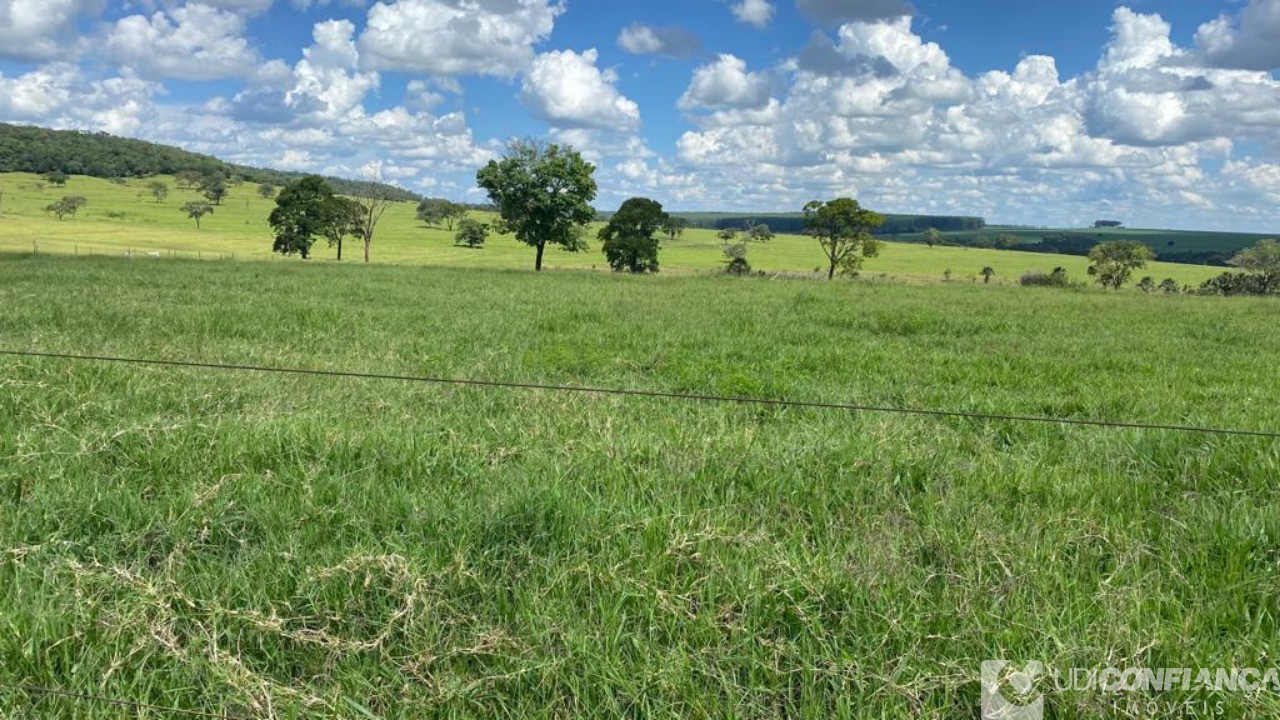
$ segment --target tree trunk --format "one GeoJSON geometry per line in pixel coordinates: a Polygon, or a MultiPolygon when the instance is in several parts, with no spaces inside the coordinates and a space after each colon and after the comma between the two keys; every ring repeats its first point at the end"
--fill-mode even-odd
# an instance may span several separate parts
{"type": "Polygon", "coordinates": [[[343,242],[340,236],[337,243],[337,260],[340,261],[342,260],[343,242]]]}
{"type": "Polygon", "coordinates": [[[535,270],[539,272],[542,270],[543,258],[545,247],[545,242],[537,244],[537,249],[535,266],[535,270]]]}
{"type": "Polygon", "coordinates": [[[831,257],[828,275],[827,279],[831,281],[834,277],[834,274],[836,270],[837,264],[836,260],[831,257]]]}
{"type": "Polygon", "coordinates": [[[371,238],[366,237],[364,241],[364,260],[367,264],[370,260],[370,254],[371,238]]]}

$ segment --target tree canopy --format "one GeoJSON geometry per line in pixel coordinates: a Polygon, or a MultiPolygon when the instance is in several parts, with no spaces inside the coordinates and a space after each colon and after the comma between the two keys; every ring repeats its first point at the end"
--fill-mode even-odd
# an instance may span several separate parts
{"type": "Polygon", "coordinates": [[[214,213],[214,207],[209,203],[205,201],[192,201],[184,204],[181,209],[189,218],[195,221],[197,229],[200,229],[201,218],[206,215],[214,213]]]}
{"type": "Polygon", "coordinates": [[[1155,253],[1145,244],[1131,239],[1098,244],[1089,253],[1091,264],[1088,271],[1090,275],[1095,276],[1099,284],[1117,290],[1125,284],[1132,274],[1133,270],[1145,267],[1147,263],[1155,258],[1155,253]]]}
{"type": "Polygon", "coordinates": [[[517,240],[536,248],[535,269],[541,271],[547,245],[558,245],[570,251],[582,250],[581,229],[594,219],[595,213],[590,204],[598,190],[593,175],[595,168],[571,148],[529,140],[520,140],[510,144],[501,160],[491,161],[477,173],[477,184],[487,191],[500,216],[502,227],[513,232],[517,240]]]}
{"type": "Polygon", "coordinates": [[[431,198],[426,198],[419,203],[417,210],[417,218],[430,226],[444,224],[449,231],[453,231],[455,222],[466,217],[468,210],[466,206],[445,199],[431,198]]]}
{"type": "Polygon", "coordinates": [[[80,209],[89,203],[84,196],[66,196],[48,206],[44,209],[56,216],[59,221],[63,220],[65,216],[69,215],[74,218],[80,209]]]}
{"type": "Polygon", "coordinates": [[[625,201],[606,226],[600,230],[598,236],[602,241],[602,250],[611,268],[616,271],[628,271],[633,273],[658,272],[659,268],[658,256],[659,244],[658,234],[668,225],[669,217],[659,202],[646,198],[636,197],[625,201]]]}
{"type": "Polygon", "coordinates": [[[322,232],[329,246],[336,248],[336,260],[343,260],[344,241],[347,236],[360,236],[360,228],[363,212],[363,208],[354,201],[334,194],[328,202],[328,222],[324,223],[322,232]]]}
{"type": "MultiPolygon", "coordinates": [[[[305,174],[237,165],[174,147],[114,136],[105,133],[50,129],[0,123],[0,172],[26,172],[43,175],[52,172],[106,178],[140,178],[158,175],[177,175],[183,187],[192,187],[205,177],[218,176],[225,181],[233,176],[251,182],[280,186],[301,178],[305,174]]],[[[417,202],[419,195],[403,189],[381,183],[335,178],[325,178],[335,192],[358,197],[376,186],[392,200],[417,202]]]]}
{"type": "Polygon", "coordinates": [[[215,205],[220,205],[222,200],[226,197],[228,191],[224,182],[221,178],[214,176],[210,176],[201,181],[199,189],[202,195],[208,200],[215,205]]]}
{"type": "Polygon", "coordinates": [[[756,242],[769,242],[774,239],[775,235],[767,224],[759,223],[754,225],[747,230],[747,237],[749,241],[756,242]]]}
{"type": "Polygon", "coordinates": [[[680,237],[683,233],[690,225],[688,220],[679,217],[668,215],[667,219],[662,229],[663,233],[667,235],[669,240],[673,241],[680,237]]]}
{"type": "Polygon", "coordinates": [[[148,189],[154,197],[156,202],[162,202],[168,195],[169,188],[166,183],[158,181],[153,181],[148,184],[148,189]]]}
{"type": "Polygon", "coordinates": [[[483,246],[487,239],[489,226],[474,219],[464,218],[459,223],[455,239],[455,244],[471,248],[478,248],[483,246]]]}
{"type": "Polygon", "coordinates": [[[806,233],[817,238],[829,262],[827,278],[832,280],[838,268],[842,273],[855,274],[865,259],[878,255],[881,244],[871,236],[871,231],[885,222],[882,216],[864,208],[855,200],[847,197],[828,201],[812,201],[804,207],[806,233]]]}
{"type": "Polygon", "coordinates": [[[365,192],[358,195],[353,199],[347,201],[354,209],[353,222],[351,226],[355,235],[363,242],[364,260],[367,264],[370,260],[371,247],[377,226],[392,201],[387,193],[379,186],[365,188],[365,192]]]}
{"type": "Polygon", "coordinates": [[[304,259],[309,259],[312,246],[317,238],[340,242],[343,235],[350,234],[350,225],[354,209],[348,200],[336,196],[326,180],[319,176],[307,176],[284,187],[276,197],[276,206],[267,220],[275,233],[273,251],[286,255],[298,254],[304,259]]]}
{"type": "Polygon", "coordinates": [[[1230,260],[1230,264],[1261,277],[1263,286],[1270,292],[1280,290],[1280,241],[1273,239],[1266,239],[1260,241],[1255,245],[1240,252],[1230,260]]]}

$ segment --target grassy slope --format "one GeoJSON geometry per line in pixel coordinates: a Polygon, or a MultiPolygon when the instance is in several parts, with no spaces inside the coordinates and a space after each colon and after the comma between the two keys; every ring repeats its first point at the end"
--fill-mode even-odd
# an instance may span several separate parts
{"type": "MultiPolygon", "coordinates": [[[[1256,439],[760,408],[1,359],[0,409],[0,682],[31,682],[189,708],[326,717],[660,716],[673,717],[976,717],[979,662],[990,657],[1038,658],[1057,665],[1270,666],[1279,652],[1280,443],[1256,439]]],[[[324,264],[151,262],[0,255],[0,346],[219,360],[1268,428],[1280,427],[1275,301],[930,285],[633,277],[324,264]]],[[[131,712],[0,690],[0,705],[22,716],[116,718],[131,712]]],[[[1111,716],[1131,698],[1087,693],[1050,697],[1051,718],[1111,716]]],[[[1276,716],[1276,694],[1225,695],[1227,717],[1276,716]]]]}
{"type": "MultiPolygon", "coordinates": [[[[1229,255],[1255,244],[1260,240],[1275,237],[1275,233],[1269,234],[1124,228],[1092,229],[1036,229],[1017,227],[989,226],[981,230],[943,233],[946,237],[956,240],[971,240],[980,236],[991,238],[1001,235],[1012,235],[1027,243],[1039,243],[1043,237],[1061,235],[1086,236],[1100,242],[1130,239],[1142,241],[1154,249],[1156,253],[1178,253],[1204,251],[1224,252],[1229,255]]],[[[921,235],[903,236],[919,240],[921,235]]]]}
{"type": "MultiPolygon", "coordinates": [[[[217,257],[233,255],[239,259],[270,259],[271,235],[265,220],[273,203],[258,196],[254,184],[233,188],[230,196],[198,230],[177,208],[198,195],[182,191],[170,180],[170,197],[156,204],[144,188],[148,181],[131,180],[124,188],[96,178],[73,177],[66,188],[40,187],[37,176],[10,174],[0,176],[0,186],[5,192],[0,212],[0,250],[31,250],[33,240],[42,253],[121,254],[126,250],[176,252],[195,258],[198,252],[217,257]],[[41,209],[66,193],[84,195],[91,203],[76,219],[58,222],[41,209]],[[110,219],[108,212],[125,213],[124,218],[110,219]]],[[[453,246],[451,233],[422,226],[409,203],[392,207],[379,229],[372,256],[376,262],[498,268],[526,268],[532,266],[532,251],[509,237],[493,237],[485,250],[469,250],[453,246]]],[[[1078,257],[957,248],[929,248],[911,243],[894,244],[887,246],[883,256],[868,263],[867,273],[938,280],[950,268],[957,279],[974,279],[984,266],[991,265],[1003,282],[1013,282],[1022,272],[1065,266],[1075,278],[1085,279],[1086,259],[1078,257]]],[[[660,258],[666,271],[676,273],[714,270],[722,265],[722,247],[712,230],[693,230],[676,243],[665,244],[660,258]]],[[[821,265],[824,258],[815,241],[800,236],[783,236],[766,246],[752,248],[750,260],[755,267],[769,271],[808,272],[821,265]]],[[[1155,263],[1143,272],[1159,280],[1169,276],[1184,284],[1198,284],[1222,270],[1200,266],[1155,263]]],[[[551,267],[607,268],[595,242],[591,251],[575,254],[553,251],[547,257],[551,267]]],[[[318,258],[332,258],[332,251],[321,247],[316,253],[318,258]]],[[[358,258],[354,247],[347,257],[358,258]]]]}

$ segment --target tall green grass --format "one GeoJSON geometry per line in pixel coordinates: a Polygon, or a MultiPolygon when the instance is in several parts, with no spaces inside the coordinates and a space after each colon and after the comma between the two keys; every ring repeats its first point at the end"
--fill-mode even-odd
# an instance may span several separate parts
{"type": "MultiPolygon", "coordinates": [[[[1039,659],[1058,666],[1274,666],[1280,586],[1280,442],[1248,438],[710,404],[2,358],[0,377],[0,683],[37,684],[169,706],[269,717],[977,717],[981,660],[1039,659]]],[[[214,263],[0,256],[0,347],[626,387],[1269,429],[1280,427],[1275,302],[953,285],[745,280],[293,263],[214,263]]],[[[0,707],[12,717],[121,718],[135,712],[0,688],[0,707]]],[[[1126,709],[1129,695],[1050,694],[1050,718],[1094,718],[1126,709]]],[[[1227,717],[1264,717],[1280,713],[1280,697],[1266,693],[1223,695],[1227,717]]]]}

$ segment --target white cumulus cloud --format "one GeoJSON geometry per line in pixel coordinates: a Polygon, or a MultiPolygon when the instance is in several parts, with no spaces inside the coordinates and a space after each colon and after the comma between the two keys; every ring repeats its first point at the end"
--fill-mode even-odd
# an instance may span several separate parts
{"type": "Polygon", "coordinates": [[[244,35],[245,21],[243,16],[234,12],[216,9],[200,2],[166,11],[158,11],[150,16],[134,15],[120,19],[108,30],[104,39],[107,52],[115,63],[130,68],[147,77],[193,80],[208,80],[247,75],[258,64],[258,55],[244,35]]]}
{"type": "Polygon", "coordinates": [[[693,33],[678,27],[656,27],[634,22],[622,30],[617,39],[618,46],[631,54],[656,54],[676,58],[689,57],[701,51],[701,42],[693,33]]]}
{"type": "Polygon", "coordinates": [[[524,103],[538,116],[554,126],[634,130],[640,125],[639,105],[621,94],[616,87],[617,75],[610,69],[601,70],[596,65],[598,54],[594,48],[580,54],[570,50],[549,52],[536,57],[523,82],[521,96],[524,103]]]}
{"type": "Polygon", "coordinates": [[[450,76],[471,74],[512,77],[526,69],[533,60],[535,45],[550,36],[556,19],[566,9],[564,3],[547,0],[395,0],[389,3],[379,2],[370,9],[365,30],[358,41],[370,68],[411,71],[440,76],[450,76]]]}
{"type": "Polygon", "coordinates": [[[690,85],[678,102],[679,107],[686,109],[695,108],[760,108],[768,102],[770,90],[770,80],[762,74],[749,72],[744,60],[730,54],[721,54],[714,63],[699,68],[694,72],[690,85]]]}
{"type": "Polygon", "coordinates": [[[1205,214],[1253,206],[1235,217],[1271,217],[1280,225],[1280,212],[1261,210],[1275,191],[1274,161],[1230,160],[1221,173],[1214,170],[1242,139],[1252,138],[1273,149],[1280,134],[1280,82],[1268,72],[1213,67],[1197,61],[1199,55],[1171,42],[1169,25],[1162,18],[1121,7],[1115,12],[1111,38],[1092,73],[1062,79],[1051,56],[1027,56],[1009,71],[995,70],[970,78],[952,66],[941,46],[921,40],[908,17],[846,23],[837,30],[835,43],[821,33],[798,56],[773,70],[775,97],[727,89],[749,87],[745,65],[722,59],[692,84],[680,106],[716,110],[693,116],[700,128],[683,134],[676,148],[681,167],[743,208],[763,201],[767,207],[798,206],[808,199],[851,193],[886,211],[976,214],[1010,221],[1067,224],[1089,221],[1104,210],[1139,224],[1193,224],[1205,214]],[[729,99],[748,96],[768,99],[752,109],[734,108],[729,99]]]}
{"type": "Polygon", "coordinates": [[[1197,47],[1210,63],[1217,66],[1250,70],[1272,70],[1280,68],[1280,0],[1250,0],[1236,17],[1224,15],[1199,27],[1195,38],[1197,47]]]}
{"type": "Polygon", "coordinates": [[[76,20],[83,15],[96,11],[102,5],[101,0],[0,0],[0,59],[10,59],[26,61],[44,61],[67,58],[72,52],[66,41],[74,33],[76,20]]]}
{"type": "Polygon", "coordinates": [[[770,0],[741,0],[733,5],[731,9],[735,18],[739,21],[762,29],[768,26],[772,19],[776,9],[770,0]]]}

